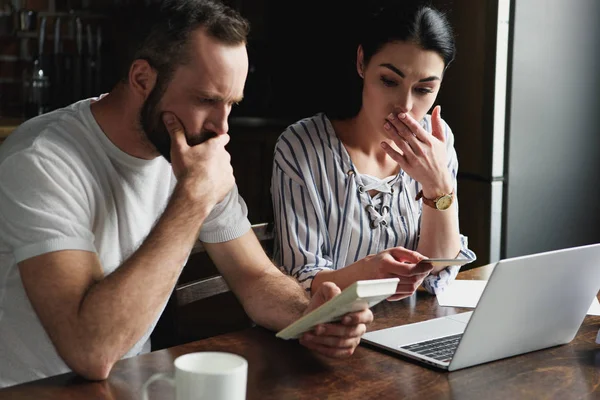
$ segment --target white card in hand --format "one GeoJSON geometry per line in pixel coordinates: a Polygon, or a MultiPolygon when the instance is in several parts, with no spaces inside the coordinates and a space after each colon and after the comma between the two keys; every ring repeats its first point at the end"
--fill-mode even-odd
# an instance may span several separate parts
{"type": "Polygon", "coordinates": [[[427,263],[431,264],[435,268],[453,266],[461,266],[471,262],[473,260],[458,258],[453,259],[435,258],[431,258],[429,259],[425,259],[419,262],[422,263],[427,263]]]}
{"type": "Polygon", "coordinates": [[[365,280],[356,282],[342,291],[341,293],[279,332],[276,336],[283,339],[295,339],[300,337],[303,333],[313,329],[316,325],[331,322],[337,321],[345,314],[363,309],[366,304],[369,308],[396,293],[399,278],[389,278],[385,279],[365,280]]]}

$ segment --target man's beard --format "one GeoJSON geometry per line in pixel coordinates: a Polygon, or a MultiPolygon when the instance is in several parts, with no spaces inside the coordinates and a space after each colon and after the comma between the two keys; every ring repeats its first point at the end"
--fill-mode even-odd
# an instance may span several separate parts
{"type": "MultiPolygon", "coordinates": [[[[171,141],[169,133],[164,124],[162,118],[162,111],[158,109],[166,87],[159,78],[156,84],[145,101],[139,115],[139,122],[142,130],[149,141],[164,158],[171,163],[171,141]]],[[[204,142],[214,137],[218,136],[215,132],[204,130],[199,133],[188,136],[186,131],[186,139],[189,146],[193,146],[204,142]]]]}

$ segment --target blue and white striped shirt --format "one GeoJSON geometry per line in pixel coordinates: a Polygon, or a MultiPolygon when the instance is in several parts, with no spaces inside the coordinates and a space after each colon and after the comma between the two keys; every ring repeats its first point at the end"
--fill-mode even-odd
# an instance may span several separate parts
{"type": "MultiPolygon", "coordinates": [[[[337,136],[328,118],[322,113],[290,125],[278,139],[275,150],[271,190],[274,208],[276,237],[274,253],[275,261],[300,282],[306,290],[310,290],[314,276],[323,269],[340,269],[370,255],[398,245],[413,250],[418,247],[422,202],[414,199],[421,188],[420,184],[401,170],[399,174],[385,179],[380,179],[362,174],[356,170],[344,146],[337,136]],[[374,189],[379,191],[373,198],[367,192],[374,189]]],[[[422,285],[431,293],[437,293],[456,277],[460,267],[448,267],[437,275],[429,275],[422,285]]],[[[454,180],[455,192],[458,163],[453,145],[454,139],[450,129],[444,122],[448,159],[448,167],[454,180]]],[[[468,247],[467,238],[461,235],[461,255],[474,261],[475,255],[468,247]]],[[[431,120],[428,114],[423,121],[424,128],[431,133],[431,120]]]]}

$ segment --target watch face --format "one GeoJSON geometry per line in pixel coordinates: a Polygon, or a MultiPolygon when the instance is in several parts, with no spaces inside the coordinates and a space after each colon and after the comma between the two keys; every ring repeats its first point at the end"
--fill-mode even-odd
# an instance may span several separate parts
{"type": "Polygon", "coordinates": [[[449,208],[452,204],[453,200],[453,196],[451,195],[445,195],[436,200],[436,208],[439,210],[445,210],[449,208]]]}

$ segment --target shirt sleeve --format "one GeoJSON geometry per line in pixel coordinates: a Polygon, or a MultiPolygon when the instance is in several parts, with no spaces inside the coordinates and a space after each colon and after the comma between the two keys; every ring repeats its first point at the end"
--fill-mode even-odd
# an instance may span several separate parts
{"type": "Polygon", "coordinates": [[[314,278],[320,271],[333,269],[333,264],[330,257],[323,253],[325,242],[324,230],[321,226],[317,212],[306,187],[298,174],[299,170],[290,165],[278,154],[276,148],[276,153],[272,177],[271,191],[274,209],[275,227],[275,260],[286,273],[294,277],[306,291],[310,291],[314,278]],[[289,175],[284,169],[289,169],[289,175]]]}
{"type": "Polygon", "coordinates": [[[7,247],[1,251],[7,251],[13,254],[17,263],[32,257],[59,250],[81,250],[95,252],[91,207],[86,198],[86,192],[77,173],[69,161],[50,152],[46,154],[34,148],[15,153],[2,161],[0,165],[0,239],[1,247],[7,247]]]}
{"type": "MultiPolygon", "coordinates": [[[[437,275],[429,275],[423,282],[423,286],[429,293],[436,294],[442,292],[450,283],[454,281],[457,275],[460,270],[460,266],[449,266],[443,270],[437,275]]],[[[445,140],[447,148],[448,160],[448,169],[453,179],[455,198],[458,199],[457,181],[458,165],[458,160],[456,151],[454,147],[454,136],[449,126],[444,121],[445,133],[445,140]]],[[[460,236],[461,248],[457,257],[467,259],[471,262],[476,260],[476,255],[468,246],[468,238],[461,234],[460,236]]],[[[456,217],[458,220],[458,201],[457,199],[456,210],[456,217]]]]}
{"type": "Polygon", "coordinates": [[[238,192],[237,185],[235,185],[222,201],[215,206],[204,222],[200,231],[199,237],[200,241],[208,243],[220,243],[229,241],[240,237],[246,233],[251,229],[251,225],[247,217],[248,213],[246,204],[238,192]]]}

